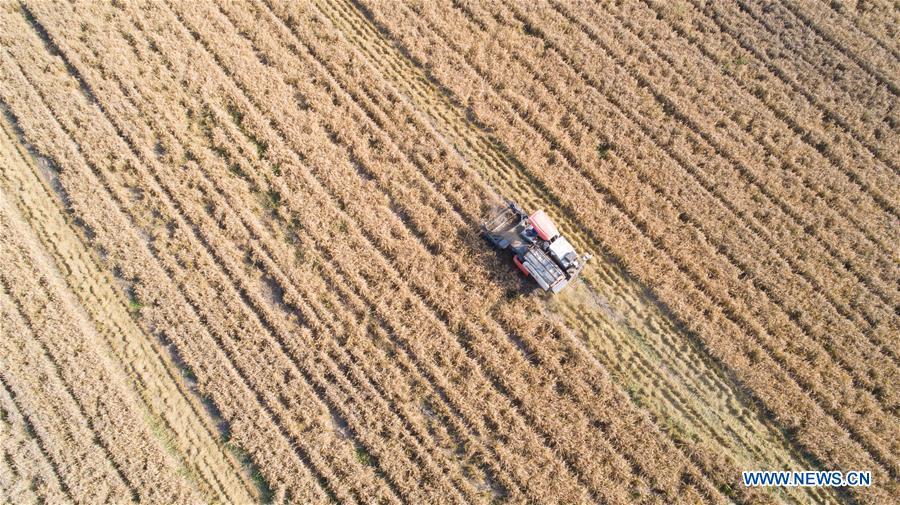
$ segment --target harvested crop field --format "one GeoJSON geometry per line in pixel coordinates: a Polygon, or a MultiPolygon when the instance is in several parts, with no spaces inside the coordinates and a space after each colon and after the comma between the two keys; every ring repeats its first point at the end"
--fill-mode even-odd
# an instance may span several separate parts
{"type": "Polygon", "coordinates": [[[31,0],[0,5],[0,502],[585,503],[892,503],[900,500],[900,12],[892,2],[637,0],[602,2],[518,1],[256,0],[97,2],[31,0]],[[577,251],[594,255],[578,278],[558,295],[545,294],[481,236],[479,225],[504,197],[546,212],[577,251]],[[871,471],[870,487],[746,487],[744,470],[871,471]]]}

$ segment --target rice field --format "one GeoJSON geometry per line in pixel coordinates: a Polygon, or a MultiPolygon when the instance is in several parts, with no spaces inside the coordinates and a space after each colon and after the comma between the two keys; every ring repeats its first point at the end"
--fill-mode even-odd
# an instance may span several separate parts
{"type": "Polygon", "coordinates": [[[900,148],[900,12],[892,2],[656,1],[256,0],[98,2],[31,0],[0,5],[0,441],[0,502],[452,503],[888,503],[900,500],[900,148]],[[504,196],[548,213],[577,250],[594,255],[577,281],[556,297],[544,294],[480,236],[479,224],[504,196]],[[746,488],[743,470],[871,470],[872,487],[746,488]]]}

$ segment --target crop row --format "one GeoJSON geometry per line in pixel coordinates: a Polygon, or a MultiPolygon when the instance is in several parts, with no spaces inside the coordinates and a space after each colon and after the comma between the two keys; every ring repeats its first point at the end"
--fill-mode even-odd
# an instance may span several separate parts
{"type": "MultiPolygon", "coordinates": [[[[865,168],[862,174],[875,174],[878,169],[869,156],[860,151],[860,145],[837,125],[823,119],[831,115],[815,106],[815,98],[811,95],[804,95],[803,90],[765,55],[738,37],[735,32],[723,31],[723,26],[714,22],[716,18],[704,16],[691,6],[684,6],[677,14],[656,4],[650,4],[656,16],[666,21],[674,32],[687,40],[705,57],[710,59],[741,87],[732,96],[752,95],[803,142],[785,143],[792,135],[766,133],[767,126],[778,121],[750,121],[749,115],[737,122],[740,128],[756,133],[756,138],[771,139],[779,144],[771,153],[804,168],[798,174],[808,174],[803,183],[808,184],[820,194],[825,194],[832,205],[844,195],[853,193],[852,187],[840,181],[841,175],[821,169],[830,163],[846,173],[852,183],[864,184],[863,188],[884,187],[876,179],[865,183],[865,177],[849,171],[856,167],[865,168]],[[818,185],[827,181],[825,187],[818,185]]],[[[864,217],[855,221],[862,226],[886,226],[889,231],[897,210],[887,209],[891,216],[881,219],[871,219],[880,212],[862,194],[843,207],[864,217]]],[[[842,266],[864,285],[878,286],[879,280],[872,276],[880,276],[889,282],[897,276],[880,261],[876,263],[874,272],[865,271],[851,261],[844,261],[842,266]]],[[[842,255],[852,254],[857,245],[844,246],[837,250],[830,239],[821,243],[836,262],[839,251],[842,255]]],[[[844,292],[846,280],[836,285],[836,292],[844,292]]],[[[861,304],[856,310],[865,312],[867,304],[861,304]]],[[[744,108],[751,110],[756,107],[751,101],[744,108]]],[[[884,198],[874,195],[876,202],[885,202],[884,198]]],[[[883,285],[874,292],[879,293],[885,289],[883,285]]],[[[867,318],[873,321],[873,315],[869,314],[867,318]]]]}
{"type": "Polygon", "coordinates": [[[874,61],[878,53],[877,49],[869,52],[864,60],[835,48],[816,34],[815,30],[796,17],[790,3],[762,6],[747,2],[739,1],[732,4],[719,6],[721,10],[717,18],[725,24],[740,23],[742,34],[748,40],[765,41],[759,47],[760,51],[771,55],[788,76],[795,80],[825,108],[840,119],[877,157],[896,170],[897,156],[890,147],[892,135],[890,123],[898,120],[892,105],[895,95],[879,78],[880,73],[867,73],[867,61],[874,61]]]}
{"type": "MultiPolygon", "coordinates": [[[[278,328],[258,299],[250,298],[246,307],[241,304],[241,297],[250,297],[253,293],[248,291],[249,281],[234,258],[240,258],[242,254],[229,248],[227,242],[213,250],[208,244],[215,243],[214,231],[217,227],[214,222],[204,222],[195,217],[195,213],[189,211],[183,213],[194,230],[194,235],[174,233],[168,240],[172,247],[186,251],[207,249],[211,258],[205,261],[202,255],[191,259],[197,264],[184,275],[189,277],[206,272],[206,278],[223,286],[228,286],[228,278],[240,280],[241,284],[232,288],[240,292],[225,290],[224,294],[210,301],[228,308],[233,317],[219,317],[220,321],[235,328],[242,345],[257,349],[250,357],[264,360],[270,364],[258,374],[270,376],[270,381],[280,385],[267,390],[279,391],[277,400],[271,403],[284,410],[285,416],[329,416],[325,406],[310,403],[310,399],[316,399],[319,395],[336,394],[322,385],[322,378],[318,379],[319,391],[308,389],[314,375],[327,373],[321,369],[303,370],[301,357],[283,351],[287,337],[286,330],[278,328]],[[262,340],[255,344],[248,336],[262,336],[271,335],[275,340],[275,348],[269,340],[262,340]],[[221,273],[216,272],[217,266],[223,269],[221,273]],[[242,320],[236,318],[243,315],[242,320]]],[[[184,194],[191,186],[179,188],[171,183],[174,179],[164,177],[166,165],[161,163],[157,167],[161,173],[158,179],[163,193],[188,209],[188,205],[197,205],[195,195],[184,194]]],[[[303,449],[319,472],[327,473],[344,471],[341,465],[334,462],[318,461],[324,452],[311,445],[303,449]]],[[[353,462],[352,448],[345,445],[336,447],[338,456],[353,462]]],[[[319,427],[318,431],[325,431],[320,438],[305,436],[318,443],[327,443],[327,437],[335,436],[319,427]]],[[[311,424],[318,427],[316,417],[311,417],[305,420],[300,419],[301,426],[311,424]]],[[[367,484],[363,481],[356,484],[376,497],[378,492],[367,488],[367,484]]],[[[169,209],[162,216],[180,220],[177,213],[169,209]]],[[[342,479],[352,486],[354,477],[349,475],[342,479]]],[[[137,181],[145,187],[154,180],[137,181]]],[[[367,473],[361,470],[356,478],[365,477],[367,473]]],[[[332,454],[325,454],[324,458],[331,458],[332,454]]],[[[301,436],[299,432],[295,436],[298,440],[301,436]]],[[[268,391],[261,387],[260,391],[268,391]]]]}
{"type": "MultiPolygon", "coordinates": [[[[821,256],[828,262],[815,270],[835,269],[845,277],[846,264],[857,265],[857,271],[874,271],[881,275],[883,264],[880,259],[884,246],[892,240],[891,215],[881,217],[884,213],[869,196],[842,173],[842,164],[833,165],[805,138],[808,132],[795,132],[777,116],[785,110],[770,107],[731,79],[721,75],[720,67],[728,64],[728,59],[712,60],[678,36],[664,23],[655,19],[656,14],[639,6],[628,6],[640,22],[633,21],[622,10],[613,12],[627,30],[623,40],[632,37],[639,25],[644,33],[652,30],[653,36],[644,38],[657,56],[649,58],[648,65],[671,64],[679,76],[670,78],[668,85],[676,89],[669,93],[688,96],[703,107],[691,108],[689,103],[681,102],[680,106],[691,110],[692,125],[720,151],[729,163],[751,167],[744,176],[770,200],[765,203],[787,217],[796,237],[820,238],[814,258],[821,256]],[[771,177],[753,168],[753,164],[764,164],[781,177],[771,177]],[[854,234],[851,241],[843,237],[848,231],[854,234]],[[724,136],[716,131],[723,128],[731,134],[724,136]],[[666,44],[656,43],[657,38],[668,40],[666,44]],[[681,67],[693,69],[688,75],[681,67]],[[757,108],[761,113],[747,114],[757,108]],[[770,158],[778,162],[765,161],[770,158]]],[[[885,290],[892,294],[889,277],[885,284],[855,276],[885,301],[885,290]]],[[[666,81],[650,77],[656,85],[667,86],[666,81]]]]}
{"type": "Polygon", "coordinates": [[[784,8],[819,39],[821,44],[832,47],[872,76],[880,84],[896,95],[900,94],[896,74],[894,73],[896,61],[900,56],[896,42],[896,36],[889,31],[900,19],[896,11],[885,4],[875,5],[861,5],[857,12],[868,12],[870,19],[868,23],[855,19],[852,25],[849,21],[853,16],[842,15],[846,10],[837,4],[821,5],[791,1],[783,4],[784,8]],[[879,11],[878,15],[870,14],[875,11],[879,11]]]}
{"type": "MultiPolygon", "coordinates": [[[[646,119],[638,117],[641,127],[651,138],[656,137],[663,145],[663,149],[671,156],[670,160],[660,160],[661,163],[676,161],[688,172],[684,176],[674,178],[675,182],[666,181],[667,186],[690,183],[694,178],[710,196],[714,197],[719,201],[708,205],[694,205],[690,212],[700,212],[707,207],[714,209],[718,206],[725,206],[727,210],[740,216],[743,223],[737,226],[749,226],[750,230],[746,232],[761,237],[763,241],[754,247],[760,252],[765,252],[767,248],[775,248],[774,255],[788,262],[785,267],[794,270],[798,267],[795,257],[817,259],[819,255],[809,255],[810,247],[820,250],[829,241],[805,243],[805,247],[798,247],[805,242],[795,238],[804,236],[803,225],[807,225],[810,221],[796,223],[796,213],[778,199],[783,197],[784,191],[775,191],[781,182],[776,180],[767,188],[756,182],[765,178],[766,170],[760,170],[748,161],[753,157],[744,157],[736,159],[728,152],[723,153],[717,146],[721,144],[715,140],[710,140],[717,152],[710,152],[709,147],[690,138],[694,136],[691,131],[680,133],[678,123],[699,124],[703,123],[681,116],[676,117],[677,123],[658,125],[659,120],[652,107],[647,106],[653,102],[628,100],[631,96],[627,94],[619,94],[610,89],[606,96],[629,116],[632,110],[642,110],[646,119]],[[754,213],[760,202],[772,205],[772,211],[767,214],[754,213]],[[738,166],[738,173],[730,173],[729,167],[738,166]],[[793,237],[790,241],[782,239],[785,235],[793,237]],[[679,137],[686,134],[687,138],[683,140],[679,137]],[[746,179],[739,185],[735,184],[742,179],[746,179]],[[769,234],[774,234],[774,239],[769,234]]],[[[819,282],[814,278],[821,276],[820,272],[833,277],[832,268],[838,266],[832,258],[823,270],[814,263],[799,272],[807,281],[816,284],[832,284],[827,277],[819,282]]],[[[663,92],[654,92],[663,102],[664,110],[667,103],[672,102],[671,105],[691,109],[691,101],[702,101],[702,97],[695,97],[690,100],[678,100],[667,97],[663,92]]],[[[589,83],[597,83],[605,88],[602,76],[597,76],[590,65],[578,65],[580,69],[594,76],[583,74],[589,83]]],[[[593,146],[582,144],[581,153],[582,159],[593,160],[598,158],[592,156],[593,146]]],[[[582,137],[587,134],[594,138],[599,135],[608,136],[608,134],[589,131],[585,133],[579,133],[582,137]]],[[[638,73],[638,82],[644,86],[653,86],[649,81],[640,81],[645,78],[638,73]]],[[[570,110],[575,110],[576,117],[585,118],[584,114],[569,103],[570,110]]],[[[634,156],[653,154],[653,149],[638,151],[634,156]]],[[[583,95],[588,97],[598,88],[595,86],[583,95]]],[[[564,57],[569,58],[577,54],[569,51],[564,57]]],[[[553,37],[553,43],[563,43],[558,37],[553,37]]],[[[627,63],[625,59],[606,63],[627,63]]],[[[811,200],[808,195],[799,195],[804,200],[811,200]]],[[[617,78],[615,82],[619,82],[629,77],[617,78]]],[[[705,109],[715,108],[714,104],[709,104],[705,109]]],[[[805,216],[816,215],[807,210],[805,216]]],[[[675,193],[676,188],[672,187],[669,193],[675,193]]],[[[827,259],[828,254],[823,252],[820,254],[827,259]]],[[[847,310],[838,305],[837,310],[847,310]]],[[[670,93],[677,97],[682,93],[670,93]]],[[[610,51],[615,45],[608,45],[610,51]]],[[[625,36],[618,40],[628,40],[625,36]]],[[[552,90],[559,92],[558,86],[552,90]]],[[[590,124],[590,114],[586,120],[590,124]]],[[[591,43],[586,40],[580,43],[591,43]]],[[[721,134],[715,137],[721,139],[721,134]]],[[[848,298],[855,300],[856,296],[848,298]]],[[[705,136],[701,130],[700,135],[705,136]]]]}
{"type": "MultiPolygon", "coordinates": [[[[22,413],[7,385],[0,376],[0,410],[3,414],[0,424],[0,452],[3,456],[0,468],[0,498],[10,502],[37,501],[40,496],[50,501],[60,502],[72,499],[64,482],[62,482],[57,468],[36,434],[34,426],[27,413],[22,413]]],[[[7,305],[5,298],[3,302],[4,311],[7,305]]]]}
{"type": "MultiPolygon", "coordinates": [[[[705,219],[703,218],[695,220],[702,224],[707,222],[711,222],[715,221],[718,222],[722,222],[722,220],[728,218],[720,217],[714,220],[712,219],[705,219]]],[[[695,198],[690,198],[688,195],[682,198],[684,198],[690,201],[697,202],[699,197],[695,198]]],[[[765,243],[756,246],[756,247],[751,250],[752,252],[758,251],[760,247],[765,247],[765,243]]],[[[883,365],[877,368],[890,371],[893,367],[888,367],[883,365]]],[[[855,348],[858,344],[858,340],[854,340],[853,343],[854,345],[850,347],[851,350],[855,348]]],[[[844,321],[839,321],[836,323],[832,322],[831,324],[834,326],[838,326],[844,321]]],[[[754,270],[745,265],[743,270],[750,270],[751,272],[754,270]]],[[[859,363],[868,363],[868,359],[859,361],[859,363]]],[[[683,209],[690,207],[688,206],[682,206],[683,213],[688,211],[683,209]]],[[[868,378],[867,374],[863,373],[860,377],[868,378]]],[[[750,255],[745,254],[744,257],[750,256],[751,260],[753,259],[752,254],[750,255]]],[[[551,72],[551,74],[555,74],[557,75],[561,72],[551,72]]],[[[708,228],[704,231],[707,233],[711,233],[708,228]]],[[[849,331],[853,332],[853,327],[851,326],[849,331]]],[[[559,89],[556,89],[557,94],[560,93],[559,89]]],[[[648,174],[647,177],[649,177],[653,174],[648,174]]],[[[732,240],[731,244],[736,244],[732,240]]],[[[807,308],[807,312],[810,310],[807,308]]],[[[746,261],[745,259],[741,261],[746,261]]],[[[612,155],[609,156],[612,157],[612,155]]],[[[877,347],[876,350],[877,353],[877,347]]]]}
{"type": "MultiPolygon", "coordinates": [[[[736,72],[758,98],[766,102],[777,100],[789,103],[779,116],[798,133],[808,131],[810,137],[800,136],[803,142],[813,147],[840,168],[844,174],[876,199],[877,204],[896,217],[896,191],[888,184],[896,180],[896,169],[887,165],[884,157],[865,145],[860,137],[841,117],[838,110],[830,108],[815,95],[809,92],[800,80],[805,77],[790,67],[790,58],[778,59],[775,55],[783,53],[789,54],[788,49],[781,44],[780,51],[764,51],[759,48],[771,43],[780,44],[779,40],[770,36],[755,38],[756,21],[745,12],[734,8],[724,11],[718,6],[707,5],[708,9],[693,3],[682,12],[691,15],[685,20],[696,25],[696,29],[713,35],[704,39],[702,45],[723,44],[734,52],[734,58],[723,62],[724,68],[757,63],[761,66],[742,72],[736,72]],[[815,129],[809,125],[822,125],[815,129]],[[790,88],[788,92],[778,88],[790,88]],[[770,84],[776,88],[769,89],[770,84]]],[[[890,125],[890,117],[881,116],[890,125]]],[[[684,24],[676,21],[673,25],[684,24]]]]}

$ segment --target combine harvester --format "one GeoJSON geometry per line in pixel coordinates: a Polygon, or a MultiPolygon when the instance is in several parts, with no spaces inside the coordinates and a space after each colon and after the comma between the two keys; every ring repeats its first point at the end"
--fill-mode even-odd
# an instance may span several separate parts
{"type": "Polygon", "coordinates": [[[507,205],[494,213],[482,226],[483,235],[499,250],[511,249],[514,254],[513,261],[524,274],[531,277],[546,291],[558,293],[577,277],[592,255],[586,254],[579,257],[568,240],[560,235],[555,225],[543,210],[539,210],[529,216],[517,203],[506,199],[507,205]]]}

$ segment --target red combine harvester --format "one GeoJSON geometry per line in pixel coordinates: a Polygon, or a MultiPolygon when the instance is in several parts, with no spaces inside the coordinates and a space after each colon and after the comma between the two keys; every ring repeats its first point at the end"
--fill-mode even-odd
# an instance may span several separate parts
{"type": "Polygon", "coordinates": [[[483,235],[499,250],[511,249],[514,254],[513,261],[524,274],[531,277],[546,291],[557,293],[578,276],[591,254],[585,254],[579,257],[568,240],[560,235],[555,225],[543,210],[538,210],[529,216],[517,203],[506,199],[507,205],[493,214],[482,226],[483,235]]]}

